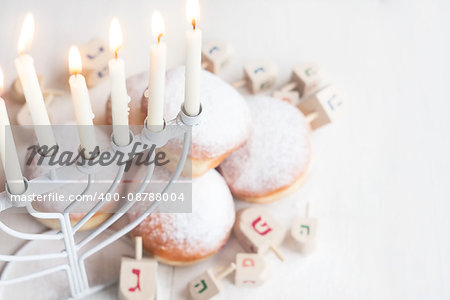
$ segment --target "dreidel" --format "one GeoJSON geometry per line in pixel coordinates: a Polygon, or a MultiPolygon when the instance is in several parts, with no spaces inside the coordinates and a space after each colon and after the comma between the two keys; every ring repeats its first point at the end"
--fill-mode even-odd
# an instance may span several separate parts
{"type": "Polygon", "coordinates": [[[297,106],[300,102],[300,97],[299,92],[295,91],[286,91],[280,90],[278,91],[274,91],[274,93],[272,95],[273,97],[284,101],[295,106],[297,106]]]}
{"type": "Polygon", "coordinates": [[[107,77],[109,73],[108,63],[111,57],[111,52],[110,52],[107,44],[102,40],[97,38],[91,40],[87,43],[80,46],[79,48],[82,60],[83,70],[83,75],[85,75],[88,87],[92,87],[97,85],[107,77]]]}
{"type": "Polygon", "coordinates": [[[248,63],[244,65],[244,78],[231,84],[234,88],[239,88],[247,85],[250,91],[254,94],[265,91],[271,88],[276,82],[278,74],[278,68],[275,62],[267,60],[263,61],[253,61],[248,63]]]}
{"type": "Polygon", "coordinates": [[[293,69],[291,78],[290,82],[281,88],[281,91],[286,92],[295,90],[299,92],[300,97],[304,98],[307,97],[321,88],[324,84],[323,76],[321,71],[317,65],[313,64],[302,64],[297,66],[293,69]]]}
{"type": "Polygon", "coordinates": [[[268,266],[264,256],[259,254],[249,253],[238,253],[236,256],[235,284],[235,285],[239,286],[250,287],[256,287],[262,285],[268,278],[270,274],[268,266]]]}
{"type": "Polygon", "coordinates": [[[280,260],[284,261],[284,257],[277,247],[282,243],[285,233],[285,228],[274,219],[265,209],[258,207],[250,207],[238,212],[234,227],[234,231],[237,238],[246,251],[256,253],[264,254],[269,250],[273,251],[280,260]]]}
{"type": "Polygon", "coordinates": [[[218,74],[222,69],[228,65],[234,52],[232,47],[228,43],[216,41],[210,41],[212,42],[205,43],[202,48],[202,67],[207,70],[213,73],[218,74]]]}
{"type": "Polygon", "coordinates": [[[236,269],[236,264],[232,263],[223,270],[215,275],[213,269],[209,269],[197,277],[193,280],[189,282],[188,287],[189,292],[191,299],[196,300],[206,300],[211,299],[218,294],[223,290],[223,286],[220,281],[231,273],[236,269]]]}
{"type": "Polygon", "coordinates": [[[309,205],[308,203],[306,210],[306,217],[295,217],[292,224],[290,232],[291,236],[297,245],[300,252],[306,254],[312,252],[316,247],[317,225],[318,222],[316,218],[309,218],[309,205]]]}
{"type": "Polygon", "coordinates": [[[332,122],[335,122],[341,115],[344,111],[344,103],[342,91],[333,85],[328,85],[314,94],[305,99],[301,100],[298,107],[309,119],[312,129],[316,129],[332,122]]]}
{"type": "Polygon", "coordinates": [[[157,278],[157,264],[156,260],[147,258],[142,258],[142,237],[139,236],[135,238],[135,258],[123,257],[121,261],[120,274],[119,295],[119,299],[124,300],[154,300],[156,296],[157,278]]]}

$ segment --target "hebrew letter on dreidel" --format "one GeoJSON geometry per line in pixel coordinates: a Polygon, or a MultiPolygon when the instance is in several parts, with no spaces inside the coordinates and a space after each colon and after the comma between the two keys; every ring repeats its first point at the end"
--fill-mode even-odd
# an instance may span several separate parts
{"type": "Polygon", "coordinates": [[[246,250],[246,251],[260,253],[265,253],[270,249],[274,249],[281,243],[284,238],[285,231],[284,227],[275,220],[266,210],[259,207],[249,207],[239,212],[236,219],[236,223],[234,227],[234,232],[240,243],[246,250]]]}
{"type": "Polygon", "coordinates": [[[255,266],[255,263],[253,259],[251,258],[246,258],[242,260],[242,266],[245,267],[251,267],[255,266]]]}
{"type": "Polygon", "coordinates": [[[222,287],[218,279],[216,279],[214,275],[212,270],[209,269],[193,280],[189,282],[188,287],[189,293],[192,299],[197,300],[205,300],[210,299],[220,293],[222,287]]]}
{"type": "Polygon", "coordinates": [[[209,71],[216,74],[220,72],[224,66],[226,66],[230,60],[233,51],[231,46],[229,44],[222,42],[210,42],[205,44],[202,48],[202,58],[203,62],[202,66],[209,71]]]}
{"type": "Polygon", "coordinates": [[[306,115],[313,113],[317,113],[317,117],[310,123],[313,130],[327,124],[333,122],[339,118],[344,111],[345,105],[342,95],[342,91],[333,85],[329,85],[307,98],[299,102],[298,108],[306,115]]]}
{"type": "Polygon", "coordinates": [[[313,67],[308,67],[310,68],[306,68],[305,71],[305,75],[309,77],[310,77],[317,74],[317,69],[313,67]]]}
{"type": "Polygon", "coordinates": [[[219,50],[219,47],[215,46],[214,46],[209,50],[209,54],[213,54],[215,51],[219,50]]]}
{"type": "Polygon", "coordinates": [[[258,286],[264,283],[268,279],[269,273],[265,259],[262,255],[258,254],[244,253],[238,253],[236,257],[236,263],[235,284],[239,286],[258,286]]]}
{"type": "Polygon", "coordinates": [[[132,287],[128,289],[131,292],[135,292],[137,290],[141,291],[140,284],[140,270],[138,269],[132,269],[132,273],[136,275],[137,277],[137,283],[135,287],[132,287]]]}
{"type": "Polygon", "coordinates": [[[302,229],[306,229],[306,235],[309,235],[310,233],[310,227],[306,225],[301,225],[300,235],[301,234],[303,235],[304,234],[304,230],[302,229]]]}
{"type": "Polygon", "coordinates": [[[83,74],[85,75],[87,84],[89,87],[93,87],[107,77],[109,71],[108,66],[108,62],[110,58],[110,53],[107,48],[107,44],[100,39],[93,39],[87,43],[80,46],[80,51],[82,59],[83,69],[83,74]]]}
{"type": "Polygon", "coordinates": [[[199,295],[200,294],[206,290],[207,288],[207,286],[205,280],[200,280],[202,281],[194,286],[197,287],[202,286],[198,291],[199,295]]]}
{"type": "Polygon", "coordinates": [[[330,109],[334,111],[335,110],[340,106],[342,105],[342,101],[339,100],[337,96],[337,95],[334,94],[327,102],[330,109]]]}
{"type": "Polygon", "coordinates": [[[293,105],[298,105],[300,102],[300,97],[298,91],[284,91],[280,90],[282,91],[276,91],[273,93],[273,97],[284,101],[289,103],[293,105]]]}
{"type": "Polygon", "coordinates": [[[300,96],[305,98],[315,92],[323,86],[324,86],[323,77],[321,73],[319,68],[315,65],[311,64],[302,64],[294,68],[291,81],[295,83],[297,89],[300,94],[300,96]]]}
{"type": "Polygon", "coordinates": [[[257,226],[260,228],[258,229],[256,225],[262,221],[261,216],[260,216],[252,222],[252,226],[257,233],[261,235],[265,235],[269,233],[269,232],[273,229],[269,227],[266,222],[259,224],[261,226],[257,226]],[[265,226],[267,228],[264,230],[265,226]]]}
{"type": "Polygon", "coordinates": [[[124,300],[133,300],[137,299],[154,300],[156,295],[157,269],[157,263],[154,259],[144,258],[142,256],[142,237],[136,237],[136,251],[135,258],[126,257],[122,257],[120,269],[119,299],[124,300]]]}
{"type": "Polygon", "coordinates": [[[260,72],[265,72],[265,69],[262,67],[257,67],[259,68],[255,69],[253,73],[256,74],[258,74],[260,72]]]}
{"type": "Polygon", "coordinates": [[[294,218],[291,229],[291,235],[293,239],[298,246],[299,251],[303,253],[307,253],[312,251],[315,247],[316,241],[317,219],[297,217],[298,218],[294,218]]]}
{"type": "Polygon", "coordinates": [[[155,299],[156,292],[157,270],[157,262],[152,259],[145,259],[137,260],[123,257],[122,260],[120,272],[119,299],[123,300],[142,299],[150,300],[155,299]]]}
{"type": "Polygon", "coordinates": [[[274,62],[270,61],[256,61],[247,63],[244,67],[244,78],[246,79],[252,93],[257,93],[266,90],[270,88],[275,84],[277,77],[278,70],[277,66],[274,62]]]}

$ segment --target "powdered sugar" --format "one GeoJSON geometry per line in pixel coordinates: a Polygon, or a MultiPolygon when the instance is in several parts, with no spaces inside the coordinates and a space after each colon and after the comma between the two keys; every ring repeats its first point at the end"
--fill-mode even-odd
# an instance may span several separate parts
{"type": "MultiPolygon", "coordinates": [[[[228,234],[234,222],[235,214],[233,198],[222,176],[216,170],[211,170],[202,176],[192,180],[192,213],[155,213],[150,216],[136,228],[135,234],[144,235],[144,239],[149,239],[158,243],[157,247],[164,248],[170,245],[178,250],[182,250],[187,255],[213,250],[220,246],[228,234]]],[[[168,178],[167,171],[162,169],[154,174],[156,180],[168,178]]]]}
{"type": "MultiPolygon", "coordinates": [[[[250,113],[245,101],[242,97],[235,89],[215,75],[206,71],[202,71],[200,99],[204,113],[202,123],[193,129],[192,157],[196,158],[199,157],[216,158],[228,152],[243,143],[248,136],[250,127],[250,113]]],[[[177,67],[167,72],[166,79],[165,100],[164,115],[166,120],[170,120],[176,117],[184,100],[185,72],[185,67],[177,67]]],[[[145,72],[132,77],[127,82],[132,106],[141,101],[142,95],[148,83],[148,76],[145,72]]],[[[131,120],[135,120],[134,114],[145,115],[147,110],[146,100],[144,101],[140,113],[132,108],[130,112],[130,116],[131,120]]],[[[176,150],[180,150],[182,145],[182,139],[175,139],[169,143],[168,147],[176,150]]]]}
{"type": "Polygon", "coordinates": [[[252,134],[244,146],[228,156],[220,166],[221,171],[233,191],[238,194],[243,193],[258,195],[262,195],[291,184],[302,174],[307,166],[310,154],[309,127],[304,116],[298,109],[280,100],[268,97],[252,97],[248,102],[252,116],[253,124],[252,134]]]}

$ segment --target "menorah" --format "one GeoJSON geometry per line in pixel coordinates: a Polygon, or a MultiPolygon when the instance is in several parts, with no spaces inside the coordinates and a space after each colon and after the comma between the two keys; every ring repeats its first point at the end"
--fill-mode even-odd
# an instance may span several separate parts
{"type": "MultiPolygon", "coordinates": [[[[126,202],[103,223],[99,227],[92,230],[78,242],[75,242],[75,236],[82,226],[92,218],[107,202],[102,200],[97,203],[75,224],[71,225],[70,214],[79,202],[73,200],[62,213],[37,211],[33,206],[31,201],[17,201],[17,195],[12,195],[6,183],[6,190],[0,194],[0,212],[12,207],[24,207],[31,216],[42,219],[58,219],[61,230],[53,234],[37,234],[20,232],[11,228],[0,221],[0,229],[9,235],[26,240],[38,240],[47,241],[64,240],[64,250],[58,253],[43,253],[32,255],[0,255],[0,261],[13,262],[22,262],[42,260],[65,259],[66,263],[12,279],[0,280],[0,286],[16,284],[58,272],[66,272],[72,298],[80,298],[99,291],[109,286],[115,282],[106,282],[100,285],[90,287],[84,260],[123,237],[137,226],[156,209],[160,202],[154,201],[135,219],[100,242],[96,243],[80,255],[80,249],[86,250],[87,245],[128,212],[136,203],[137,199],[134,197],[126,202]]],[[[176,118],[167,122],[162,131],[154,132],[147,128],[146,121],[140,134],[134,135],[130,130],[130,143],[125,146],[119,146],[114,143],[114,136],[111,135],[111,150],[104,151],[121,152],[131,160],[133,155],[147,150],[141,145],[153,145],[157,148],[164,146],[172,139],[183,136],[183,144],[178,163],[176,169],[160,193],[164,194],[179,177],[183,169],[188,155],[192,137],[192,128],[200,123],[203,114],[201,106],[198,116],[189,116],[182,106],[176,118]]],[[[37,195],[48,193],[65,184],[73,178],[86,177],[88,183],[85,192],[93,182],[94,174],[98,172],[100,167],[88,164],[89,160],[85,160],[80,164],[74,164],[67,166],[57,167],[49,165],[49,157],[42,157],[43,165],[49,170],[46,174],[29,181],[25,178],[26,191],[18,196],[37,195]]],[[[145,175],[134,194],[142,193],[151,182],[155,164],[149,164],[145,175]]],[[[124,175],[125,165],[121,164],[118,169],[117,174],[105,194],[111,194],[116,190],[124,175]]],[[[155,160],[155,152],[151,152],[151,160],[155,160]]]]}

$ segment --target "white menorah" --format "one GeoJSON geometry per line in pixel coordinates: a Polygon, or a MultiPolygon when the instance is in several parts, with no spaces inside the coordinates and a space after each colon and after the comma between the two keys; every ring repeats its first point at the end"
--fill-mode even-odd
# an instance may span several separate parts
{"type": "MultiPolygon", "coordinates": [[[[12,207],[25,207],[29,214],[36,218],[45,219],[58,219],[61,230],[53,234],[35,234],[19,232],[0,222],[0,230],[12,236],[26,240],[44,240],[51,241],[64,240],[64,250],[58,253],[49,253],[30,255],[0,255],[0,261],[13,262],[22,262],[65,258],[67,263],[15,278],[0,281],[0,287],[19,283],[58,272],[66,272],[70,288],[70,293],[73,298],[80,298],[99,291],[109,286],[115,282],[108,282],[90,288],[85,265],[86,259],[124,236],[141,223],[148,215],[154,211],[160,202],[155,201],[137,218],[119,230],[113,233],[104,240],[96,244],[79,256],[79,251],[98,236],[130,210],[137,201],[136,197],[124,204],[113,215],[97,228],[93,230],[76,244],[75,235],[83,225],[88,222],[108,201],[100,201],[72,227],[70,214],[78,202],[74,201],[67,206],[62,213],[37,211],[32,205],[32,201],[15,201],[16,196],[9,193],[8,185],[4,192],[0,194],[0,212],[12,207]]],[[[161,192],[162,195],[169,189],[173,182],[177,180],[183,170],[189,150],[192,136],[192,127],[199,124],[202,113],[202,107],[200,107],[200,113],[194,117],[187,115],[182,106],[177,118],[166,123],[164,129],[159,132],[153,132],[148,129],[145,122],[142,132],[135,136],[130,132],[130,144],[122,147],[115,144],[111,135],[112,154],[121,151],[126,158],[131,153],[137,154],[146,150],[141,145],[154,145],[159,148],[175,137],[184,136],[182,149],[176,170],[161,192]]],[[[25,178],[26,191],[21,196],[46,194],[65,184],[72,179],[81,176],[88,176],[88,186],[82,194],[86,192],[93,183],[93,175],[99,170],[98,166],[89,165],[87,160],[82,160],[84,164],[74,164],[57,168],[49,166],[49,157],[43,157],[43,165],[48,167],[48,173],[44,175],[29,181],[25,178]]],[[[147,167],[146,174],[143,180],[135,194],[142,193],[151,181],[155,165],[153,163],[147,167]]],[[[106,193],[113,193],[121,182],[125,169],[125,164],[121,164],[113,181],[106,193]]],[[[153,150],[151,157],[151,162],[155,159],[153,150]]]]}

